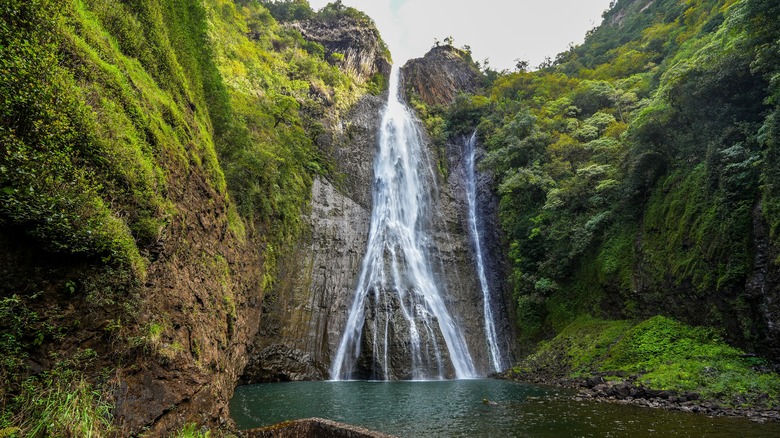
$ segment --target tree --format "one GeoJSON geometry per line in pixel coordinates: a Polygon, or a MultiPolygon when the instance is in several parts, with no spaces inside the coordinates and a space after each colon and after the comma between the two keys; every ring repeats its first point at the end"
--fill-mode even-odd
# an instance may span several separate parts
{"type": "Polygon", "coordinates": [[[522,60],[518,58],[519,59],[515,59],[515,66],[517,71],[520,72],[527,72],[529,65],[529,61],[526,60],[522,60]]]}
{"type": "Polygon", "coordinates": [[[548,56],[538,65],[538,69],[541,70],[549,68],[553,66],[554,65],[553,61],[551,57],[548,56]]]}

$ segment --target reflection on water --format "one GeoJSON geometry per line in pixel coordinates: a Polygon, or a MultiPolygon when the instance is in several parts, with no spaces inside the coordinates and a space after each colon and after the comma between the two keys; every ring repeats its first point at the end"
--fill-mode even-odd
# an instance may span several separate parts
{"type": "Polygon", "coordinates": [[[659,437],[780,437],[780,423],[760,424],[737,418],[711,418],[704,415],[668,411],[616,404],[575,401],[571,392],[505,381],[483,379],[470,380],[418,382],[301,382],[244,386],[237,388],[231,403],[231,414],[240,429],[254,428],[294,419],[313,417],[326,418],[404,437],[628,437],[635,438],[648,436],[659,437]],[[496,403],[483,404],[484,398],[496,403]]]}

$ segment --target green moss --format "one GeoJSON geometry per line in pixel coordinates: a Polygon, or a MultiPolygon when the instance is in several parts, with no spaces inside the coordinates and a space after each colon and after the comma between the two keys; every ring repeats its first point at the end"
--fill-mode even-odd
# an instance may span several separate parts
{"type": "Polygon", "coordinates": [[[607,232],[605,241],[598,253],[598,268],[599,282],[602,284],[613,284],[623,290],[631,290],[633,287],[633,266],[636,259],[635,248],[637,233],[636,228],[631,224],[622,224],[607,232]]]}
{"type": "Polygon", "coordinates": [[[765,370],[767,363],[725,343],[713,328],[693,327],[664,316],[657,316],[638,323],[627,321],[605,321],[585,316],[579,318],[562,330],[554,339],[540,345],[539,349],[519,364],[515,371],[550,374],[560,377],[580,377],[598,373],[605,375],[636,375],[637,381],[650,388],[698,393],[707,398],[730,404],[742,397],[750,403],[761,403],[770,406],[780,406],[780,375],[765,370]]]}
{"type": "Polygon", "coordinates": [[[211,438],[211,433],[208,429],[201,428],[196,424],[192,423],[187,424],[180,430],[173,435],[173,438],[211,438]]]}
{"type": "Polygon", "coordinates": [[[567,326],[552,340],[541,344],[538,350],[524,361],[520,368],[530,371],[543,370],[550,370],[556,373],[565,373],[572,376],[588,375],[597,369],[597,363],[602,360],[619,337],[623,335],[632,324],[627,321],[604,321],[583,315],[567,326]]]}
{"type": "Polygon", "coordinates": [[[668,177],[650,199],[645,216],[645,253],[656,269],[679,279],[690,279],[698,293],[722,290],[743,283],[750,269],[751,255],[752,199],[739,202],[726,202],[722,194],[708,190],[706,166],[700,165],[690,172],[676,172],[668,177]]]}
{"type": "Polygon", "coordinates": [[[658,316],[633,327],[610,353],[602,365],[603,369],[616,369],[642,373],[641,381],[655,388],[700,392],[705,396],[731,401],[740,395],[752,401],[766,393],[776,405],[780,394],[780,376],[773,373],[755,371],[754,367],[764,362],[759,359],[745,356],[743,351],[726,345],[714,330],[702,327],[691,327],[668,318],[658,316]]]}

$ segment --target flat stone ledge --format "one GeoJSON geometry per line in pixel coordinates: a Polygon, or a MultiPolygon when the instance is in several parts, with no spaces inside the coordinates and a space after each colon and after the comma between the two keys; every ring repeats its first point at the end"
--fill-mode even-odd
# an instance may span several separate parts
{"type": "Polygon", "coordinates": [[[249,438],[307,438],[311,437],[322,438],[397,438],[397,437],[359,427],[319,418],[310,418],[300,420],[288,421],[265,427],[243,431],[242,436],[249,438]]]}

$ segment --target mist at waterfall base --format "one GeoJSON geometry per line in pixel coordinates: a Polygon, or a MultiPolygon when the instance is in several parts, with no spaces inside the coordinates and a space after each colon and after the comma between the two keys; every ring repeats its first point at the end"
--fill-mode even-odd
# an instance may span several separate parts
{"type": "Polygon", "coordinates": [[[374,164],[374,185],[372,215],[367,247],[346,326],[331,366],[330,375],[333,380],[354,379],[396,379],[417,380],[440,379],[447,377],[474,378],[477,373],[461,328],[448,310],[445,301],[446,291],[433,272],[432,239],[430,232],[433,228],[432,196],[436,191],[434,170],[425,152],[422,136],[409,108],[402,102],[399,93],[399,68],[394,66],[390,76],[388,98],[380,128],[378,149],[374,164]]]}
{"type": "Polygon", "coordinates": [[[403,437],[613,437],[617,438],[666,437],[731,437],[772,438],[780,436],[780,423],[759,424],[743,418],[710,417],[700,414],[677,412],[611,403],[578,400],[572,392],[500,380],[474,379],[419,382],[393,381],[294,382],[254,385],[238,387],[230,404],[230,413],[241,430],[271,425],[288,420],[316,417],[333,420],[403,437]]]}

